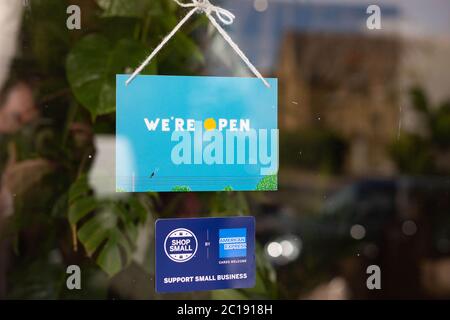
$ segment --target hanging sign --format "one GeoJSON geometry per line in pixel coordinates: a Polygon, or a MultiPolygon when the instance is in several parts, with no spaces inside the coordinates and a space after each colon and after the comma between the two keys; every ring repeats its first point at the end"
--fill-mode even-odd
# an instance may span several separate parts
{"type": "Polygon", "coordinates": [[[225,218],[158,219],[155,226],[156,272],[155,283],[157,292],[180,292],[234,288],[247,288],[255,286],[255,222],[254,217],[229,217],[225,218]]]}
{"type": "Polygon", "coordinates": [[[129,75],[117,75],[116,142],[116,190],[130,192],[166,191],[277,190],[278,154],[277,99],[277,79],[267,79],[271,89],[264,86],[258,78],[167,76],[137,76],[130,85],[124,84],[129,75]]]}

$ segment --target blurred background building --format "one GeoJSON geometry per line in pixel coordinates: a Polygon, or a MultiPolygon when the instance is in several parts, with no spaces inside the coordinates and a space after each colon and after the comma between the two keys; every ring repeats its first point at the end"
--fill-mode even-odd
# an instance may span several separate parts
{"type": "MultiPolygon", "coordinates": [[[[365,11],[372,2],[353,0],[342,1],[326,0],[313,1],[289,0],[248,0],[227,2],[227,7],[241,16],[230,28],[233,36],[256,65],[264,70],[267,74],[277,76],[280,82],[280,128],[286,132],[293,132],[310,128],[323,128],[331,130],[346,139],[347,147],[344,158],[344,172],[355,176],[370,175],[391,175],[396,171],[388,151],[389,145],[403,130],[420,131],[420,122],[411,109],[408,93],[412,86],[420,86],[427,92],[431,100],[437,102],[446,99],[450,88],[450,66],[444,61],[450,53],[450,15],[447,1],[436,1],[426,6],[420,1],[375,1],[382,11],[382,30],[369,30],[366,24],[369,14],[365,11]]],[[[246,70],[225,46],[218,36],[210,54],[209,72],[225,74],[231,66],[237,74],[246,74],[246,70]],[[229,63],[217,63],[218,59],[229,63]]]]}

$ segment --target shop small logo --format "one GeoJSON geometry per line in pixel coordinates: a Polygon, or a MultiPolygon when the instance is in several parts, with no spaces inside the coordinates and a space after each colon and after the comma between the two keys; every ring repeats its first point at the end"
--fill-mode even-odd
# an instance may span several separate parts
{"type": "Polygon", "coordinates": [[[247,243],[246,239],[247,229],[245,228],[237,228],[233,229],[219,229],[219,258],[226,258],[247,257],[247,243]]]}
{"type": "Polygon", "coordinates": [[[165,239],[164,244],[164,249],[166,254],[168,258],[175,262],[180,263],[186,262],[193,258],[197,250],[198,244],[197,238],[193,232],[187,229],[183,228],[179,228],[170,232],[165,239]]]}

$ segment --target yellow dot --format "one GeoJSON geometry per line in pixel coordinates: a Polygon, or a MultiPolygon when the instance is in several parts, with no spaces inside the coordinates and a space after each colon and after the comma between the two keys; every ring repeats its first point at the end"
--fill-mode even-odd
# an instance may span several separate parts
{"type": "Polygon", "coordinates": [[[209,131],[210,130],[212,130],[216,128],[216,122],[213,118],[209,118],[204,121],[204,128],[209,131]]]}

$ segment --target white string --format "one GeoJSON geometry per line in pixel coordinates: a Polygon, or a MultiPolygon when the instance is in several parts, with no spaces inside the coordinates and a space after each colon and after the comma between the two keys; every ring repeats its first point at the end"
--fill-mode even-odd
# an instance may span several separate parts
{"type": "Polygon", "coordinates": [[[203,12],[208,13],[214,12],[217,16],[223,23],[228,25],[232,24],[235,18],[235,16],[229,11],[220,7],[212,5],[209,1],[210,0],[190,0],[193,2],[191,3],[185,3],[181,2],[178,0],[172,0],[175,1],[179,6],[188,8],[189,7],[193,7],[203,12]]]}
{"type": "Polygon", "coordinates": [[[214,18],[214,17],[207,13],[207,16],[211,22],[217,29],[219,32],[223,37],[230,45],[234,50],[241,58],[244,62],[255,75],[262,80],[265,85],[269,88],[271,88],[269,84],[260,73],[254,66],[247,57],[242,51],[239,47],[231,38],[228,34],[220,25],[214,18]]]}
{"type": "Polygon", "coordinates": [[[191,3],[183,3],[178,0],[174,0],[180,7],[193,8],[175,27],[163,40],[137,69],[133,73],[126,81],[126,85],[128,85],[150,62],[156,55],[194,13],[198,11],[204,12],[214,26],[249,68],[268,88],[271,88],[269,84],[254,66],[238,46],[231,38],[228,34],[220,25],[212,15],[213,13],[224,24],[229,25],[234,22],[235,16],[229,11],[220,7],[213,5],[207,0],[191,0],[191,3]]]}
{"type": "Polygon", "coordinates": [[[129,78],[126,82],[126,86],[127,85],[146,67],[154,57],[175,34],[182,26],[197,10],[196,8],[193,8],[177,25],[163,40],[154,50],[147,58],[134,72],[129,78]]]}

